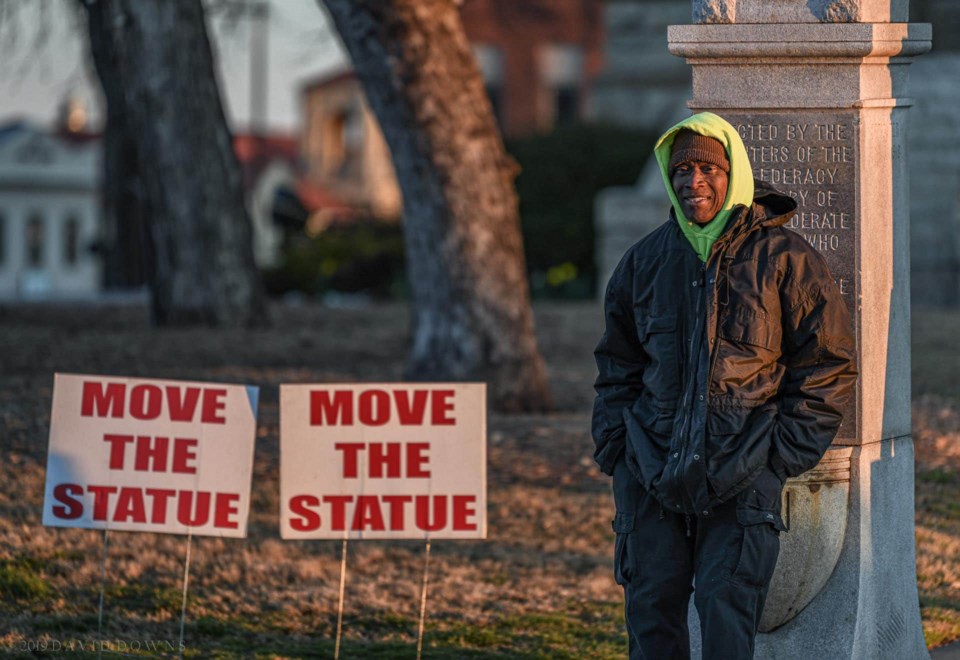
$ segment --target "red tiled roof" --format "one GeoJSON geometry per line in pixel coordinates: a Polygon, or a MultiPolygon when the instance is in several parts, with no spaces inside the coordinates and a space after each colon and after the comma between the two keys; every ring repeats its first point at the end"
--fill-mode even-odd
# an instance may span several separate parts
{"type": "Polygon", "coordinates": [[[247,134],[235,134],[233,139],[234,149],[239,161],[244,165],[258,159],[266,160],[283,159],[295,165],[299,155],[298,140],[295,136],[279,135],[270,135],[262,136],[247,134]]]}
{"type": "Polygon", "coordinates": [[[266,167],[271,163],[278,160],[286,163],[295,171],[299,171],[299,141],[294,137],[282,135],[263,135],[237,134],[233,138],[234,150],[240,165],[243,179],[244,188],[248,190],[254,186],[266,167]]]}
{"type": "Polygon", "coordinates": [[[320,187],[315,183],[305,178],[302,178],[297,181],[295,193],[309,213],[321,209],[328,209],[340,211],[352,210],[352,207],[339,198],[334,192],[320,187]]]}

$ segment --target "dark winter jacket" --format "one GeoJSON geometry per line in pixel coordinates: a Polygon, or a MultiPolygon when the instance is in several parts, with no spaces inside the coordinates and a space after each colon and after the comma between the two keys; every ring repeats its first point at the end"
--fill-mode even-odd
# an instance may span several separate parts
{"type": "Polygon", "coordinates": [[[632,474],[670,510],[701,515],[745,489],[768,464],[782,480],[815,467],[840,428],[842,411],[856,380],[855,351],[848,311],[822,257],[801,236],[783,227],[797,207],[794,200],[757,181],[753,207],[738,206],[704,264],[697,256],[673,218],[629,249],[614,273],[605,294],[606,330],[595,351],[598,373],[593,420],[595,458],[608,475],[622,453],[632,474]]]}

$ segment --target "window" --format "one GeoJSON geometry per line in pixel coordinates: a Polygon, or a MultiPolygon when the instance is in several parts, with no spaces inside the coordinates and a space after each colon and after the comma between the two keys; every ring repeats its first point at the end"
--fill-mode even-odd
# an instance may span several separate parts
{"type": "Polygon", "coordinates": [[[31,215],[27,222],[25,239],[26,239],[26,260],[28,267],[37,268],[43,266],[44,254],[45,230],[43,219],[40,215],[35,213],[31,215]]]}
{"type": "Polygon", "coordinates": [[[76,266],[78,260],[79,232],[79,219],[75,216],[71,215],[66,219],[63,237],[63,254],[64,262],[71,267],[76,266]]]}
{"type": "Polygon", "coordinates": [[[345,109],[336,112],[325,119],[323,134],[323,163],[322,170],[327,176],[350,177],[362,153],[363,139],[363,116],[360,110],[352,109],[345,109]]]}
{"type": "Polygon", "coordinates": [[[565,126],[576,122],[579,117],[579,94],[576,88],[565,86],[557,88],[554,92],[554,126],[565,126]]]}
{"type": "Polygon", "coordinates": [[[344,128],[346,121],[346,115],[342,112],[337,112],[326,117],[323,123],[323,164],[322,168],[325,174],[332,174],[337,172],[343,163],[345,150],[344,137],[344,128]]]}
{"type": "Polygon", "coordinates": [[[503,131],[503,119],[502,96],[500,86],[495,86],[487,85],[485,89],[490,102],[495,119],[499,128],[503,131]]]}
{"type": "Polygon", "coordinates": [[[564,125],[575,122],[580,118],[581,92],[584,83],[583,74],[584,63],[582,48],[572,44],[551,44],[540,48],[538,55],[541,85],[541,108],[540,112],[541,122],[549,127],[564,125]]]}

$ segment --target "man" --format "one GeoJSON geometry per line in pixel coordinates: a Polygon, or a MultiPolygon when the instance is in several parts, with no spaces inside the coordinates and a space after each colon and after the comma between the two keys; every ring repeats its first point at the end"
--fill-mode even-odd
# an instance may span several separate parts
{"type": "Polygon", "coordinates": [[[700,617],[704,659],[752,659],[756,632],[780,548],[782,483],[816,465],[835,437],[856,376],[849,315],[823,258],[798,235],[782,227],[797,209],[794,200],[753,179],[747,153],[734,127],[716,115],[704,112],[678,123],[660,138],[654,150],[672,206],[671,219],[628,250],[610,280],[605,297],[605,332],[595,351],[599,373],[593,419],[595,457],[604,472],[613,475],[616,580],[624,586],[631,658],[658,660],[689,657],[687,610],[691,590],[700,617]]]}

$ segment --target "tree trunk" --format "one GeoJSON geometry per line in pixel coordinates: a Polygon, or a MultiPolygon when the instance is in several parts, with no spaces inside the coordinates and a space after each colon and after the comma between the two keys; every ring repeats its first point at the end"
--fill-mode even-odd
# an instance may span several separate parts
{"type": "MultiPolygon", "coordinates": [[[[137,146],[134,133],[127,125],[127,118],[124,112],[123,92],[118,74],[100,75],[106,103],[106,117],[103,141],[103,181],[101,186],[105,229],[101,245],[104,264],[104,279],[107,287],[137,287],[148,283],[153,260],[146,217],[147,208],[144,202],[142,177],[138,169],[137,146]]],[[[91,54],[98,70],[102,72],[116,71],[116,53],[111,51],[109,38],[101,34],[91,35],[91,54]]],[[[101,32],[104,28],[102,21],[90,21],[89,30],[101,32]]]]}
{"type": "Polygon", "coordinates": [[[403,197],[407,272],[412,298],[412,351],[408,361],[408,376],[420,380],[482,380],[490,383],[492,404],[504,410],[543,410],[552,406],[545,371],[535,338],[519,223],[518,203],[513,183],[517,168],[505,151],[454,0],[324,0],[345,45],[390,148],[403,197]]]}
{"type": "MultiPolygon", "coordinates": [[[[163,325],[202,323],[217,325],[254,325],[265,321],[265,302],[261,283],[253,261],[250,220],[245,209],[240,171],[223,114],[200,0],[103,0],[82,3],[87,12],[93,59],[109,102],[107,131],[122,131],[124,135],[106,140],[107,176],[126,176],[116,159],[126,151],[114,145],[131,144],[135,170],[129,174],[140,179],[139,206],[147,223],[152,257],[146,270],[151,285],[155,323],[163,325]]],[[[109,180],[107,202],[117,214],[123,211],[122,193],[112,200],[109,180]]]]}

